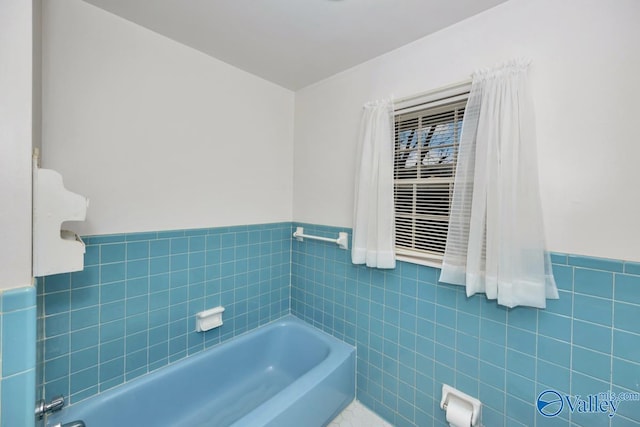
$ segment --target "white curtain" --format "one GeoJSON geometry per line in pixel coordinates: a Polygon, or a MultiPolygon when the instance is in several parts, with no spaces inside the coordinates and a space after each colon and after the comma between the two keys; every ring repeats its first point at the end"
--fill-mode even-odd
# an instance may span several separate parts
{"type": "Polygon", "coordinates": [[[394,133],[393,106],[390,101],[379,101],[366,104],[361,122],[355,180],[355,198],[352,245],[352,262],[378,268],[395,268],[393,177],[393,155],[394,133]]]}
{"type": "Polygon", "coordinates": [[[440,281],[466,286],[467,297],[483,291],[489,299],[496,299],[499,304],[511,307],[520,305],[545,308],[547,298],[558,299],[558,293],[552,273],[549,255],[546,251],[538,180],[534,113],[528,85],[528,61],[516,60],[490,70],[474,72],[472,86],[464,116],[448,235],[440,281]]]}

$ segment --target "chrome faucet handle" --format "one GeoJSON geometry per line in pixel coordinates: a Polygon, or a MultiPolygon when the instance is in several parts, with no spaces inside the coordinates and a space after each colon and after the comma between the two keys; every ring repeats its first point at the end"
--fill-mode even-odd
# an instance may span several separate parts
{"type": "Polygon", "coordinates": [[[35,410],[35,414],[38,419],[42,419],[45,414],[57,411],[61,409],[64,405],[65,401],[64,402],[64,397],[60,395],[53,398],[50,403],[47,404],[43,398],[38,402],[37,402],[35,410]]]}

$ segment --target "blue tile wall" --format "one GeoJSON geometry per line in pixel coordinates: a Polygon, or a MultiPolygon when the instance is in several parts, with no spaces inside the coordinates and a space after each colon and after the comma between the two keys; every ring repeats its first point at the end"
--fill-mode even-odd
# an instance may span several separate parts
{"type": "Polygon", "coordinates": [[[35,287],[31,286],[6,291],[0,294],[0,398],[0,426],[7,427],[33,425],[34,421],[36,370],[36,292],[35,287]]]}
{"type": "Polygon", "coordinates": [[[46,400],[58,394],[64,395],[71,404],[196,353],[289,313],[290,285],[291,222],[270,224],[191,230],[184,230],[85,237],[86,249],[84,271],[45,277],[38,280],[39,342],[42,353],[39,358],[39,382],[46,400]],[[223,327],[204,333],[195,333],[195,313],[219,305],[225,306],[223,327]]]}
{"type": "Polygon", "coordinates": [[[640,392],[640,263],[552,253],[554,272],[562,298],[549,302],[546,310],[525,308],[505,309],[479,295],[467,299],[462,288],[437,282],[438,269],[400,262],[395,270],[376,270],[350,264],[350,252],[319,241],[292,242],[291,231],[300,224],[307,233],[330,237],[345,229],[308,224],[283,223],[254,226],[88,237],[84,272],[42,278],[38,282],[39,338],[42,350],[37,371],[47,399],[61,393],[75,402],[190,355],[286,314],[290,307],[293,314],[347,342],[358,346],[358,399],[397,426],[447,425],[439,405],[441,383],[447,383],[481,399],[484,404],[483,421],[486,426],[640,426],[640,402],[622,402],[615,416],[572,413],[565,409],[556,418],[544,418],[534,409],[537,395],[548,388],[575,396],[608,391],[640,392]],[[227,306],[223,328],[203,334],[193,332],[193,313],[220,304],[227,306]]]}
{"type": "MultiPolygon", "coordinates": [[[[640,264],[561,254],[552,254],[553,268],[560,292],[560,300],[549,301],[547,310],[520,307],[512,309],[502,307],[480,295],[467,298],[462,287],[438,283],[439,270],[402,262],[393,270],[378,270],[350,264],[350,252],[325,243],[306,240],[292,243],[291,290],[291,310],[294,315],[357,347],[357,398],[396,426],[446,426],[444,413],[439,407],[442,383],[448,383],[484,402],[483,423],[487,426],[640,426],[640,401],[621,402],[616,415],[571,412],[566,408],[555,418],[545,418],[537,412],[535,405],[538,394],[548,389],[572,395],[587,395],[610,390],[616,392],[640,392],[640,264]]],[[[308,224],[293,224],[305,227],[305,233],[331,237],[346,229],[308,224]]]]}

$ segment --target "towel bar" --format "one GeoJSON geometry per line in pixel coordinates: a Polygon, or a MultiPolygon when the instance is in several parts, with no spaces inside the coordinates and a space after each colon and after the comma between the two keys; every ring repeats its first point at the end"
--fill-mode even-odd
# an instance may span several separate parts
{"type": "Polygon", "coordinates": [[[322,237],[318,236],[308,235],[304,234],[304,227],[297,227],[293,235],[298,241],[302,241],[306,238],[313,240],[335,243],[342,249],[348,249],[348,233],[344,232],[339,232],[339,237],[336,239],[322,237]]]}

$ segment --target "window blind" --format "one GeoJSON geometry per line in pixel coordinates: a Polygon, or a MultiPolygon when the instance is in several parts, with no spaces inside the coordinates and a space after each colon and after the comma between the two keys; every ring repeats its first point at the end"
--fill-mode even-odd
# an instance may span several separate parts
{"type": "Polygon", "coordinates": [[[445,251],[459,143],[467,95],[445,102],[438,100],[395,115],[394,187],[396,248],[397,255],[408,258],[433,262],[441,262],[445,251]]]}

